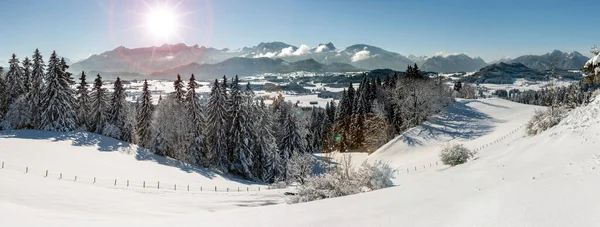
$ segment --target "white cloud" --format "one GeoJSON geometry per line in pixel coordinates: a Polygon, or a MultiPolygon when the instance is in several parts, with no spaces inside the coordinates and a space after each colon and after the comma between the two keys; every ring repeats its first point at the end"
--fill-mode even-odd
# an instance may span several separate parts
{"type": "Polygon", "coordinates": [[[366,50],[366,47],[364,50],[356,52],[351,58],[351,61],[354,62],[355,62],[371,58],[372,57],[373,57],[370,52],[371,51],[366,50]]]}
{"type": "Polygon", "coordinates": [[[315,51],[316,53],[320,53],[329,48],[325,45],[321,45],[317,47],[315,51]]]}
{"type": "Polygon", "coordinates": [[[442,51],[435,53],[434,56],[438,56],[445,57],[457,55],[464,54],[464,53],[455,52],[451,53],[446,53],[442,51]]]}
{"type": "Polygon", "coordinates": [[[257,55],[254,55],[253,58],[261,58],[263,57],[272,58],[278,55],[277,54],[276,52],[268,52],[266,53],[261,53],[257,55]]]}
{"type": "Polygon", "coordinates": [[[295,52],[293,49],[293,47],[291,47],[283,48],[281,52],[278,56],[281,57],[292,56],[296,56],[305,55],[310,53],[310,47],[306,45],[302,44],[295,52]]]}

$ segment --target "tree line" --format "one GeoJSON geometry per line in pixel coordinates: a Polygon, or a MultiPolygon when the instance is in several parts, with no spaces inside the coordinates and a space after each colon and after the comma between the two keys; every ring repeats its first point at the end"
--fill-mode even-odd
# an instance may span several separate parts
{"type": "Polygon", "coordinates": [[[132,102],[127,101],[127,94],[120,78],[115,79],[111,92],[105,88],[101,75],[97,75],[89,85],[87,75],[83,71],[76,83],[68,71],[68,65],[53,52],[46,65],[40,53],[37,49],[31,59],[25,58],[21,63],[13,53],[6,74],[0,67],[0,128],[5,129],[34,129],[65,132],[75,130],[85,130],[139,145],[161,155],[194,165],[234,174],[250,179],[268,182],[299,180],[311,174],[314,160],[309,153],[339,151],[373,151],[404,130],[418,125],[453,101],[450,88],[443,84],[442,80],[423,76],[417,66],[409,66],[403,76],[397,74],[369,79],[365,76],[357,88],[351,84],[343,92],[339,104],[333,101],[328,102],[325,108],[302,108],[295,104],[288,102],[280,95],[268,106],[262,97],[256,97],[249,83],[244,86],[237,76],[214,81],[207,101],[202,100],[197,90],[199,85],[192,74],[186,84],[179,74],[173,84],[174,91],[154,104],[148,82],[144,81],[141,95],[132,102]]]}

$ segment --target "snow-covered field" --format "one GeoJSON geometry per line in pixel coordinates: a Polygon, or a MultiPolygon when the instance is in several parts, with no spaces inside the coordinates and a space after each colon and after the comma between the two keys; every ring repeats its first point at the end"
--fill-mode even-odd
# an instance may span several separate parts
{"type": "Polygon", "coordinates": [[[0,169],[0,226],[268,226],[596,226],[600,219],[600,151],[600,100],[574,111],[559,125],[534,137],[525,136],[523,125],[528,121],[537,107],[515,103],[500,99],[477,100],[459,100],[449,111],[399,136],[369,156],[357,155],[353,157],[356,164],[364,160],[385,160],[398,169],[397,186],[381,190],[350,196],[293,205],[281,204],[285,199],[280,190],[241,192],[192,192],[163,189],[145,189],[97,185],[40,176],[40,170],[48,169],[111,179],[117,177],[169,181],[175,183],[193,182],[237,186],[255,185],[216,175],[211,177],[199,171],[186,171],[180,167],[154,160],[138,159],[128,146],[112,152],[115,143],[105,138],[92,139],[90,143],[78,143],[76,139],[52,139],[63,136],[32,131],[2,132],[0,139],[0,161],[7,161],[7,169],[0,169]],[[439,150],[448,142],[462,143],[471,148],[480,148],[475,159],[463,165],[452,167],[435,164],[439,150]],[[21,166],[30,165],[32,172],[25,174],[24,169],[8,169],[11,163],[21,166]]]}

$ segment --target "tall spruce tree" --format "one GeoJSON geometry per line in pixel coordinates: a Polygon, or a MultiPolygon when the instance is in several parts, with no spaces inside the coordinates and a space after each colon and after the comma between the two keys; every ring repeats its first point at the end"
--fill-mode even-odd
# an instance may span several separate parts
{"type": "Polygon", "coordinates": [[[185,98],[184,84],[182,80],[180,75],[178,73],[177,78],[178,79],[174,81],[174,99],[178,101],[179,102],[183,102],[185,98]]]}
{"type": "Polygon", "coordinates": [[[108,106],[108,100],[106,88],[103,87],[102,77],[97,73],[97,78],[94,80],[94,84],[91,93],[90,98],[91,104],[90,109],[91,115],[91,132],[101,133],[108,120],[108,112],[107,114],[108,106]]]}
{"type": "Polygon", "coordinates": [[[128,127],[129,113],[129,106],[126,97],[125,90],[121,81],[118,76],[114,83],[112,95],[108,109],[108,122],[110,127],[103,129],[103,134],[120,140],[127,141],[131,141],[131,127],[128,127]]]}
{"type": "Polygon", "coordinates": [[[45,83],[44,79],[45,77],[44,73],[45,69],[45,64],[42,56],[38,49],[36,49],[32,57],[33,60],[31,76],[31,87],[28,98],[27,97],[32,115],[32,126],[37,129],[41,128],[41,111],[40,107],[43,94],[45,87],[45,83]]]}
{"type": "Polygon", "coordinates": [[[218,80],[215,80],[212,89],[207,107],[207,116],[208,120],[207,129],[207,137],[210,147],[208,158],[211,160],[211,164],[222,171],[227,172],[230,165],[230,161],[228,157],[227,141],[228,129],[228,125],[226,105],[226,96],[225,88],[221,85],[220,85],[218,80]]]}
{"type": "Polygon", "coordinates": [[[41,115],[42,129],[50,131],[70,131],[76,128],[76,114],[74,110],[75,102],[73,92],[71,88],[72,79],[70,78],[70,74],[65,71],[66,67],[58,59],[55,52],[53,52],[48,63],[48,67],[46,77],[47,83],[41,105],[42,117],[41,115]]]}
{"type": "Polygon", "coordinates": [[[253,164],[254,155],[251,142],[252,136],[251,130],[253,129],[250,117],[248,105],[246,98],[240,89],[238,76],[235,76],[231,84],[231,93],[228,100],[228,104],[229,108],[227,112],[228,118],[230,119],[229,138],[229,158],[232,160],[230,170],[234,172],[252,179],[255,178],[253,171],[253,164]]]}
{"type": "Polygon", "coordinates": [[[289,160],[296,154],[301,154],[305,152],[306,145],[301,135],[301,131],[299,123],[297,118],[293,112],[289,111],[285,119],[282,129],[284,133],[283,134],[282,141],[279,145],[280,155],[283,161],[283,165],[285,166],[285,179],[287,180],[291,177],[290,170],[290,164],[289,160]]]}
{"type": "Polygon", "coordinates": [[[277,148],[276,138],[272,129],[273,125],[273,121],[272,112],[265,106],[264,101],[261,100],[261,104],[258,109],[258,119],[255,125],[255,129],[257,138],[256,143],[256,149],[260,155],[261,165],[260,164],[261,170],[260,177],[262,181],[269,183],[283,180],[284,170],[281,157],[277,148]]]}
{"type": "Polygon", "coordinates": [[[148,88],[148,83],[146,79],[144,81],[140,103],[137,109],[136,127],[136,131],[138,139],[138,144],[143,147],[150,148],[150,142],[152,138],[152,121],[154,113],[154,109],[152,103],[152,97],[150,92],[148,88]]]}
{"type": "Polygon", "coordinates": [[[197,92],[196,94],[196,89],[198,85],[193,74],[192,74],[189,81],[188,86],[186,97],[187,114],[189,121],[191,133],[193,136],[193,140],[189,148],[189,159],[192,163],[197,165],[208,166],[209,162],[207,154],[207,148],[205,136],[205,120],[203,114],[202,108],[197,92]]]}
{"type": "Polygon", "coordinates": [[[24,88],[24,92],[27,93],[30,91],[31,87],[31,68],[32,64],[31,60],[27,57],[26,56],[22,63],[23,69],[23,78],[24,88]]]}
{"type": "Polygon", "coordinates": [[[24,85],[24,79],[23,70],[19,64],[19,60],[14,53],[9,61],[9,68],[6,74],[5,79],[7,97],[6,98],[6,106],[10,107],[10,105],[18,99],[20,95],[24,94],[25,90],[24,85]]]}
{"type": "Polygon", "coordinates": [[[2,124],[1,124],[5,116],[6,110],[7,112],[7,107],[5,106],[6,98],[6,85],[4,79],[4,71],[3,67],[0,66],[0,129],[2,129],[2,124]]]}
{"type": "Polygon", "coordinates": [[[86,81],[86,77],[85,72],[82,72],[79,85],[77,86],[77,90],[76,94],[77,98],[76,102],[77,122],[78,127],[85,130],[90,130],[90,122],[89,118],[90,114],[90,98],[88,88],[88,84],[86,81]]]}

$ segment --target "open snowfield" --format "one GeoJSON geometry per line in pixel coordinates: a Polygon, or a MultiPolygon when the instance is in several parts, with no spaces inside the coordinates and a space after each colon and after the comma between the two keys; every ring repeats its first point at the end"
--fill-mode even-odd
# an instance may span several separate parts
{"type": "Polygon", "coordinates": [[[2,132],[0,136],[0,160],[7,163],[7,169],[0,169],[0,226],[266,226],[597,226],[600,221],[600,110],[600,100],[575,110],[557,126],[536,136],[525,136],[523,125],[528,121],[538,107],[520,104],[500,99],[460,100],[442,114],[396,138],[369,156],[364,155],[352,157],[357,164],[365,159],[386,161],[399,170],[395,187],[357,195],[293,205],[281,204],[285,199],[280,190],[241,192],[208,192],[173,190],[173,184],[204,184],[255,187],[251,182],[239,181],[200,170],[189,171],[184,167],[151,158],[141,158],[136,147],[126,145],[115,152],[116,142],[106,138],[86,139],[78,139],[77,135],[64,137],[59,135],[32,131],[2,132]],[[476,159],[456,167],[437,165],[439,149],[449,142],[464,143],[469,149],[478,148],[476,159]],[[99,185],[66,179],[43,178],[43,169],[50,169],[53,174],[62,171],[89,177],[96,176],[109,181],[99,185]],[[121,178],[161,180],[161,189],[128,188],[122,185],[121,178]],[[118,176],[120,184],[116,187],[110,184],[118,176]],[[32,167],[28,174],[21,168],[28,165],[32,167]],[[10,170],[11,163],[19,167],[10,170]]]}

